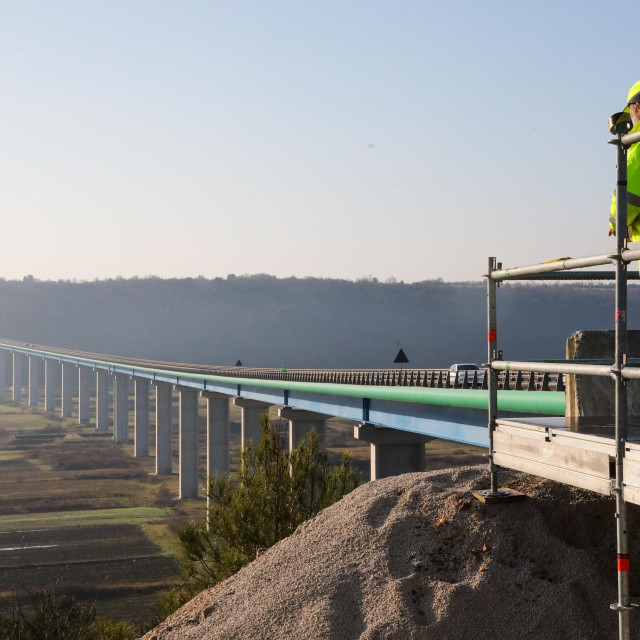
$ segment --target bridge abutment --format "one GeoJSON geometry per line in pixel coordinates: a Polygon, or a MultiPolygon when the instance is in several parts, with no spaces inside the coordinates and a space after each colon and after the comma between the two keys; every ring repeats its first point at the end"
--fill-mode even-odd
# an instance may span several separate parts
{"type": "Polygon", "coordinates": [[[329,416],[314,412],[286,407],[279,408],[279,418],[289,421],[288,440],[289,451],[295,449],[311,430],[315,429],[319,437],[321,444],[324,448],[326,439],[326,422],[329,416]]]}
{"type": "Polygon", "coordinates": [[[377,427],[367,422],[354,427],[354,438],[370,443],[371,455],[371,481],[391,476],[414,472],[421,472],[425,470],[425,443],[428,438],[422,435],[389,428],[377,427]]]}
{"type": "Polygon", "coordinates": [[[156,475],[170,475],[172,472],[172,388],[170,384],[154,382],[156,398],[156,405],[155,409],[156,415],[156,475]]]}
{"type": "Polygon", "coordinates": [[[271,405],[267,403],[240,397],[235,397],[233,401],[234,405],[241,408],[241,449],[245,448],[249,441],[259,443],[261,439],[261,424],[260,419],[262,414],[268,411],[271,405]]]}
{"type": "Polygon", "coordinates": [[[190,388],[178,387],[179,393],[179,499],[198,498],[198,452],[197,443],[198,391],[190,388]]]}

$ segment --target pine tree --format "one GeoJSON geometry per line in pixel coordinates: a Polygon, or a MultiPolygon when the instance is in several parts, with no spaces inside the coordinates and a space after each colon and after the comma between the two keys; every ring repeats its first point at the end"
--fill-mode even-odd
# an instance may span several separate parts
{"type": "Polygon", "coordinates": [[[175,603],[227,578],[254,559],[260,550],[267,548],[293,533],[298,526],[357,487],[360,481],[359,473],[352,467],[349,454],[343,454],[340,466],[331,467],[327,453],[322,447],[317,433],[312,430],[293,452],[286,451],[283,435],[274,429],[266,413],[261,417],[262,435],[259,445],[249,444],[242,452],[240,474],[237,482],[231,482],[227,476],[216,476],[211,479],[208,490],[210,500],[209,525],[192,523],[185,526],[179,532],[184,558],[183,570],[187,581],[181,597],[174,591],[169,597],[175,603]]]}

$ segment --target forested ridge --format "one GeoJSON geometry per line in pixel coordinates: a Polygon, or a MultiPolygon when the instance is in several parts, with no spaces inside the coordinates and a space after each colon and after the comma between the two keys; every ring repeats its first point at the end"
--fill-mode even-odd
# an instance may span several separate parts
{"type": "MultiPolygon", "coordinates": [[[[224,278],[161,279],[156,277],[100,280],[91,282],[39,281],[28,277],[21,281],[0,280],[0,337],[75,349],[156,359],[232,365],[240,358],[245,366],[330,367],[390,367],[400,346],[406,351],[412,367],[442,367],[461,361],[483,362],[486,358],[486,288],[483,282],[453,283],[430,281],[409,284],[368,279],[354,281],[311,278],[277,278],[269,275],[231,276],[224,278]]],[[[560,284],[550,285],[512,283],[499,287],[499,343],[508,359],[563,357],[566,338],[577,329],[612,329],[614,292],[611,285],[560,284]]],[[[631,284],[629,294],[629,327],[640,328],[640,288],[631,284]]]]}

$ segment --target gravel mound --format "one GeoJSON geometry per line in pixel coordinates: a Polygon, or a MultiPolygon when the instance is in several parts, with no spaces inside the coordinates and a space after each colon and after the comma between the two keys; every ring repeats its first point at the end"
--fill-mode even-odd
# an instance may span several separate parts
{"type": "MultiPolygon", "coordinates": [[[[489,485],[485,467],[468,467],[459,469],[405,475],[368,483],[303,525],[233,577],[198,596],[144,636],[144,640],[233,639],[374,639],[475,640],[479,639],[594,640],[617,637],[617,615],[608,608],[616,598],[614,503],[611,499],[519,473],[502,473],[501,482],[530,496],[523,502],[504,505],[482,505],[471,496],[469,491],[489,485]]],[[[638,510],[631,505],[630,531],[640,533],[638,510]]],[[[640,637],[639,614],[635,614],[633,637],[640,637]]],[[[638,585],[632,582],[632,594],[639,594],[638,585]]]]}

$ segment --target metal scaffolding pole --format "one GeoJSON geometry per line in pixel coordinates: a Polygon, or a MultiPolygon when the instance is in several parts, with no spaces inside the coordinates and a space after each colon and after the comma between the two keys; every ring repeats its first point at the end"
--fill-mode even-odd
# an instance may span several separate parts
{"type": "Polygon", "coordinates": [[[630,615],[629,558],[626,504],[623,493],[623,465],[627,435],[627,383],[620,373],[626,364],[627,350],[627,264],[623,259],[623,252],[626,248],[627,222],[627,151],[622,141],[622,135],[627,125],[621,125],[618,130],[616,194],[616,231],[615,338],[615,437],[616,441],[615,480],[616,523],[618,602],[610,606],[618,611],[619,625],[619,640],[630,640],[630,615]]]}
{"type": "MultiPolygon", "coordinates": [[[[635,279],[636,274],[627,273],[627,263],[640,259],[640,249],[627,249],[627,147],[640,141],[640,132],[626,135],[627,124],[619,124],[615,131],[617,138],[611,142],[617,146],[616,208],[616,249],[614,253],[582,258],[567,258],[539,264],[508,269],[496,268],[496,258],[489,258],[488,287],[487,291],[488,309],[489,414],[488,418],[490,457],[491,489],[481,494],[498,496],[497,473],[493,458],[493,438],[497,415],[497,371],[532,371],[598,376],[613,376],[615,384],[615,439],[616,447],[614,492],[616,507],[616,530],[618,601],[610,606],[618,613],[618,640],[630,640],[630,612],[638,606],[631,603],[629,573],[630,569],[627,510],[623,492],[624,486],[623,474],[625,450],[628,434],[628,414],[627,379],[640,379],[640,368],[627,365],[631,362],[627,357],[627,305],[628,279],[635,279]],[[496,314],[496,289],[498,281],[511,280],[575,279],[565,271],[604,264],[613,264],[615,268],[615,349],[613,364],[606,363],[601,360],[576,362],[556,360],[544,362],[504,361],[497,349],[496,314]]],[[[611,279],[612,272],[583,272],[576,279],[611,279]]]]}
{"type": "Polygon", "coordinates": [[[496,268],[496,257],[490,257],[488,261],[487,294],[488,343],[488,360],[489,365],[488,378],[488,425],[489,447],[490,493],[496,496],[498,489],[497,470],[493,460],[493,440],[497,417],[497,373],[491,366],[494,360],[498,359],[497,344],[497,317],[496,300],[497,286],[496,282],[491,276],[492,271],[496,268]]]}

